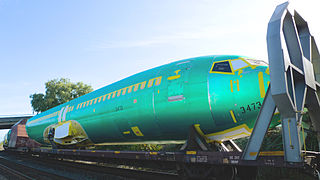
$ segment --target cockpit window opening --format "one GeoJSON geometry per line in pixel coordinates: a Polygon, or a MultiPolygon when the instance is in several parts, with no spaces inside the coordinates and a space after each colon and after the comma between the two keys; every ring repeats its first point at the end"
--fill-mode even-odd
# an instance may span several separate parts
{"type": "Polygon", "coordinates": [[[234,74],[235,72],[245,68],[250,67],[253,69],[257,67],[258,66],[267,66],[269,65],[265,62],[261,60],[257,60],[253,59],[238,57],[240,58],[235,59],[231,59],[215,62],[214,62],[210,71],[210,73],[229,74],[234,74]]]}
{"type": "Polygon", "coordinates": [[[232,73],[232,71],[229,61],[223,61],[221,62],[215,62],[213,65],[212,70],[211,68],[211,73],[228,73],[226,74],[232,73]]]}
{"type": "Polygon", "coordinates": [[[244,60],[240,59],[235,59],[237,60],[232,60],[230,61],[232,66],[233,71],[238,71],[236,70],[242,69],[249,66],[244,60]]]}

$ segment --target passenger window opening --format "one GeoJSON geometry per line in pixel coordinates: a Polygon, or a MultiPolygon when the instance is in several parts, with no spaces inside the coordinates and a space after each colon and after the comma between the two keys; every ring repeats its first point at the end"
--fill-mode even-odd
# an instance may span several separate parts
{"type": "Polygon", "coordinates": [[[214,72],[219,72],[232,73],[231,67],[230,66],[229,61],[225,61],[223,62],[219,62],[215,63],[211,71],[214,72]]]}

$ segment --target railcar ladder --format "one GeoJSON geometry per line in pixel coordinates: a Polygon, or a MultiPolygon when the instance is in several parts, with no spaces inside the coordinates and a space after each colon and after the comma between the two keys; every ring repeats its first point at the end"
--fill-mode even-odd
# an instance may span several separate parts
{"type": "Polygon", "coordinates": [[[305,106],[308,110],[312,124],[317,134],[318,143],[320,140],[320,105],[317,92],[320,90],[320,57],[318,49],[313,36],[310,33],[307,22],[296,12],[288,8],[289,3],[287,2],[277,6],[268,24],[267,38],[270,78],[270,84],[260,112],[251,136],[242,157],[245,160],[256,160],[260,150],[262,142],[267,131],[276,108],[279,110],[281,117],[283,143],[285,154],[285,161],[290,162],[302,162],[299,132],[301,128],[302,113],[305,106]]]}

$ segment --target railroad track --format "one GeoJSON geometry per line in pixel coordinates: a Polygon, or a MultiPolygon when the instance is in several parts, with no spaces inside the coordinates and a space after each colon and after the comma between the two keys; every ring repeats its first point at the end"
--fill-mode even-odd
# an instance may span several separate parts
{"type": "Polygon", "coordinates": [[[0,164],[0,169],[2,174],[5,175],[4,178],[13,179],[19,179],[24,180],[33,179],[29,176],[27,176],[22,173],[20,173],[20,172],[8,167],[4,165],[0,164]]]}
{"type": "Polygon", "coordinates": [[[43,179],[58,179],[65,180],[70,179],[63,176],[56,174],[47,172],[40,169],[35,168],[18,162],[19,161],[15,161],[3,156],[0,156],[0,163],[1,175],[8,179],[26,180],[43,179]]]}
{"type": "MultiPolygon", "coordinates": [[[[21,155],[13,154],[16,158],[22,161],[29,162],[36,164],[41,167],[45,167],[48,169],[54,169],[55,172],[63,172],[58,174],[62,175],[62,173],[64,178],[73,179],[96,179],[129,180],[150,180],[148,179],[157,180],[163,180],[161,179],[170,180],[178,180],[178,175],[171,173],[161,172],[138,170],[121,168],[101,166],[94,164],[66,161],[50,159],[21,155]]],[[[10,154],[8,157],[14,156],[10,154]]],[[[42,179],[41,177],[36,179],[42,179]]],[[[1,157],[0,162],[1,164],[1,157]]]]}

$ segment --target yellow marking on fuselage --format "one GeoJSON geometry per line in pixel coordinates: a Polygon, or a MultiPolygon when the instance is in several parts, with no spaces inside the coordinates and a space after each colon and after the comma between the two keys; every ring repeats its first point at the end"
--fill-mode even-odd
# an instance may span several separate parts
{"type": "Polygon", "coordinates": [[[270,71],[269,73],[269,67],[268,67],[265,72],[265,73],[269,75],[270,71]]]}
{"type": "Polygon", "coordinates": [[[239,80],[237,78],[237,91],[240,91],[239,86],[239,80]]]}
{"type": "Polygon", "coordinates": [[[234,123],[237,123],[233,110],[231,110],[229,111],[232,118],[233,119],[234,123]]]}
{"type": "Polygon", "coordinates": [[[36,119],[28,122],[27,125],[35,123],[42,120],[47,120],[45,119],[51,118],[55,116],[57,116],[60,111],[57,111],[55,112],[42,117],[36,119]]]}
{"type": "Polygon", "coordinates": [[[233,92],[233,84],[232,80],[230,80],[231,92],[233,92]]]}
{"type": "Polygon", "coordinates": [[[124,132],[122,133],[124,134],[130,134],[130,131],[126,131],[124,132]]]}
{"type": "Polygon", "coordinates": [[[138,127],[139,126],[134,126],[136,127],[131,127],[132,130],[136,136],[145,136],[143,134],[138,127]]]}
{"type": "Polygon", "coordinates": [[[167,79],[170,80],[172,80],[180,78],[181,76],[182,75],[178,74],[181,70],[180,69],[175,71],[174,71],[176,75],[168,77],[167,79]]]}
{"type": "Polygon", "coordinates": [[[263,72],[259,72],[258,75],[259,85],[261,99],[262,98],[266,97],[265,96],[265,89],[263,76],[263,72]]]}
{"type": "Polygon", "coordinates": [[[241,73],[243,73],[243,71],[244,70],[240,69],[238,71],[238,76],[239,76],[242,77],[241,73]],[[240,76],[240,75],[241,75],[241,76],[240,76]]]}

